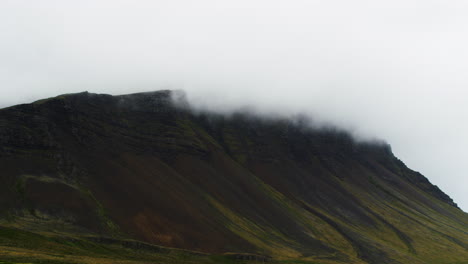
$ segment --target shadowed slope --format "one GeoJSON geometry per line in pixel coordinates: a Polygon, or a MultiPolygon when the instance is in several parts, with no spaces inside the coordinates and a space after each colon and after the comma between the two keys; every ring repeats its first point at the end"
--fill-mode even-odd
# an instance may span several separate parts
{"type": "Polygon", "coordinates": [[[23,217],[32,217],[41,223],[58,219],[101,235],[134,238],[157,244],[212,253],[233,252],[247,252],[273,256],[278,259],[286,258],[353,263],[454,263],[467,260],[467,215],[457,208],[451,199],[420,174],[409,169],[391,153],[390,147],[384,144],[357,143],[346,133],[334,130],[311,130],[300,122],[276,119],[263,119],[245,114],[235,114],[229,117],[212,114],[194,114],[185,108],[176,107],[172,104],[170,91],[120,96],[100,95],[86,93],[67,95],[0,110],[0,125],[1,209],[5,217],[18,221],[23,217]]]}

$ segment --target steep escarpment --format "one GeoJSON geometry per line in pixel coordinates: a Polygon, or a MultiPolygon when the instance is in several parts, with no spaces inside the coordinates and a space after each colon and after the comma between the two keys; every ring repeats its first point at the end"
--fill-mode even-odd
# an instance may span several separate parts
{"type": "Polygon", "coordinates": [[[408,168],[393,155],[388,145],[379,143],[357,143],[346,132],[330,129],[312,130],[298,120],[266,119],[239,113],[228,117],[211,113],[194,114],[188,108],[173,106],[170,90],[160,92],[115,96],[85,93],[66,95],[0,110],[0,210],[3,218],[19,223],[26,218],[34,222],[36,227],[59,220],[77,227],[83,232],[115,237],[132,238],[155,244],[212,253],[239,252],[271,256],[275,259],[301,259],[327,263],[459,263],[467,259],[468,217],[450,198],[420,174],[408,168]]]}

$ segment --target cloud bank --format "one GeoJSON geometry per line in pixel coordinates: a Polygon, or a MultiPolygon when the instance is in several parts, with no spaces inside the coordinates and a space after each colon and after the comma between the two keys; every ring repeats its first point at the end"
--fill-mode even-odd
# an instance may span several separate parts
{"type": "Polygon", "coordinates": [[[260,110],[288,113],[305,112],[325,122],[331,122],[352,130],[359,135],[382,138],[390,143],[395,153],[412,168],[421,172],[450,195],[463,209],[468,210],[468,179],[464,163],[468,158],[468,107],[466,103],[468,82],[467,68],[468,54],[468,5],[467,1],[419,0],[369,1],[309,0],[281,1],[277,0],[221,1],[217,0],[125,1],[120,0],[44,1],[6,0],[0,2],[0,106],[6,106],[64,93],[84,91],[117,94],[164,89],[184,89],[192,103],[214,110],[227,111],[246,105],[254,106],[260,110]]]}

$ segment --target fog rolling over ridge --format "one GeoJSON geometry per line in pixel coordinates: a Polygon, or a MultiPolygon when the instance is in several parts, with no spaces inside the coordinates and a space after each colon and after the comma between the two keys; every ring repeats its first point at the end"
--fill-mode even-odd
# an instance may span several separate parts
{"type": "Polygon", "coordinates": [[[4,107],[60,94],[87,90],[94,93],[122,94],[163,89],[181,89],[186,91],[189,102],[199,108],[225,112],[247,107],[259,112],[286,115],[304,113],[320,123],[331,123],[352,131],[357,137],[382,139],[391,144],[394,153],[411,168],[421,172],[448,194],[466,211],[468,207],[466,166],[468,143],[467,65],[468,29],[468,4],[464,1],[421,0],[399,1],[223,1],[109,1],[1,1],[0,9],[0,106],[4,107]]]}

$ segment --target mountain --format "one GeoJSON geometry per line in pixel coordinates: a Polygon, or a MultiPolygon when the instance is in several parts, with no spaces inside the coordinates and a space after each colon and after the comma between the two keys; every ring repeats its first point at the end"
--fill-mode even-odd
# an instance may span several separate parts
{"type": "MultiPolygon", "coordinates": [[[[214,113],[195,113],[185,104],[174,104],[172,91],[153,92],[116,96],[89,93],[69,94],[0,110],[0,258],[15,260],[16,252],[23,252],[22,257],[41,256],[60,247],[60,257],[71,254],[100,256],[105,260],[110,245],[134,249],[148,248],[156,251],[187,252],[194,256],[206,254],[255,261],[269,261],[302,263],[468,263],[468,215],[459,209],[449,197],[419,173],[410,169],[392,154],[389,144],[357,142],[346,132],[336,129],[313,129],[300,119],[266,118],[240,112],[227,116],[214,113]]],[[[206,259],[193,257],[192,262],[209,263],[206,259]]],[[[132,262],[139,259],[131,255],[132,262]]]]}

